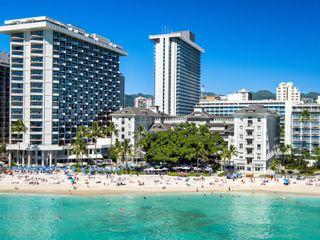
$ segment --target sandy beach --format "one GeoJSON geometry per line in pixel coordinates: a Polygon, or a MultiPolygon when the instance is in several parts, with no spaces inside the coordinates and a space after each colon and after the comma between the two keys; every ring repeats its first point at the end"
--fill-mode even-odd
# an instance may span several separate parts
{"type": "Polygon", "coordinates": [[[180,193],[195,192],[259,192],[282,193],[309,195],[316,195],[320,196],[320,180],[314,179],[297,180],[292,178],[288,186],[284,185],[282,179],[271,179],[255,178],[254,180],[249,178],[242,178],[234,180],[223,177],[179,177],[152,175],[120,175],[122,176],[114,175],[109,176],[103,175],[72,174],[75,181],[74,185],[69,178],[71,174],[69,176],[61,172],[50,174],[41,173],[37,174],[33,173],[15,173],[11,175],[0,174],[0,193],[17,193],[40,194],[84,195],[132,194],[180,193]]]}

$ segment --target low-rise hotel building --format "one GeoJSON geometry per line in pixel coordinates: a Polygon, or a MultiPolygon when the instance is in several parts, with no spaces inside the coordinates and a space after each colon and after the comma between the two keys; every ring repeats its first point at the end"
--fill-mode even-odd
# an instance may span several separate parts
{"type": "Polygon", "coordinates": [[[234,131],[233,144],[237,150],[237,154],[232,157],[231,163],[234,167],[234,169],[241,172],[262,173],[266,172],[269,165],[274,158],[279,146],[279,136],[280,120],[277,113],[264,108],[260,105],[251,105],[238,111],[234,115],[234,131]]]}

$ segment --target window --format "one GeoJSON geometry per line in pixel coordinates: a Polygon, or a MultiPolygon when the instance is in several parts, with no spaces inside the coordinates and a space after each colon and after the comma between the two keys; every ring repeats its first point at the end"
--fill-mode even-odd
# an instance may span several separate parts
{"type": "Polygon", "coordinates": [[[261,144],[257,144],[257,150],[261,150],[261,144]]]}
{"type": "Polygon", "coordinates": [[[243,149],[243,144],[241,144],[243,143],[239,144],[239,149],[243,149]]]}
{"type": "Polygon", "coordinates": [[[241,139],[243,139],[243,134],[240,134],[239,137],[241,139]]]}
{"type": "Polygon", "coordinates": [[[260,122],[261,122],[261,118],[258,118],[257,121],[260,122]]]}

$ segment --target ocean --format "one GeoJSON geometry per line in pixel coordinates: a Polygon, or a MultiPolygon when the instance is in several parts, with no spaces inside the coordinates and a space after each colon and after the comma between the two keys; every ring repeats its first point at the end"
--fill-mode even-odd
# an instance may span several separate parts
{"type": "Polygon", "coordinates": [[[227,194],[199,194],[135,195],[119,195],[82,197],[76,196],[26,195],[0,194],[0,239],[59,239],[63,240],[72,239],[76,240],[87,239],[178,239],[320,239],[320,198],[288,195],[239,193],[227,194]]]}

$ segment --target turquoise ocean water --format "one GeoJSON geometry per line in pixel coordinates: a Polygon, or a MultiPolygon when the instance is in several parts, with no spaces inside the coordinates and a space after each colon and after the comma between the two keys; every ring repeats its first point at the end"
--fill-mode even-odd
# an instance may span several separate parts
{"type": "Polygon", "coordinates": [[[287,199],[281,199],[280,195],[262,194],[221,194],[212,194],[166,195],[146,195],[146,199],[141,195],[101,196],[92,197],[13,195],[2,194],[0,198],[0,239],[73,239],[77,240],[84,239],[215,239],[320,239],[320,198],[291,196],[287,199]]]}

